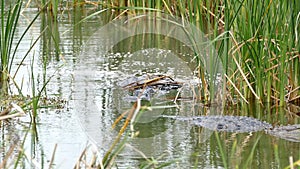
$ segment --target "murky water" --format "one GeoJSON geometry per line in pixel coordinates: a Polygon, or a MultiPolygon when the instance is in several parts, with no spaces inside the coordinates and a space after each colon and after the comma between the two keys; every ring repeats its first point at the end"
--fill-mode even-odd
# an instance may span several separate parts
{"type": "MultiPolygon", "coordinates": [[[[32,95],[31,87],[30,66],[32,61],[37,88],[40,89],[50,76],[52,78],[46,88],[47,97],[56,97],[66,100],[67,104],[65,109],[42,109],[39,113],[36,126],[27,127],[30,121],[29,117],[20,118],[20,121],[13,120],[11,124],[18,123],[13,128],[8,124],[1,128],[2,137],[7,138],[14,132],[24,139],[25,131],[30,128],[24,147],[29,156],[33,158],[44,167],[49,164],[55,144],[58,145],[55,156],[55,168],[69,168],[74,166],[81,153],[89,142],[97,146],[100,155],[102,158],[115,139],[124,122],[125,118],[112,130],[112,124],[126,109],[133,105],[125,99],[127,93],[118,86],[119,82],[137,74],[150,73],[158,73],[171,75],[174,79],[188,83],[182,90],[180,96],[190,98],[194,95],[190,85],[198,81],[192,74],[195,67],[193,51],[182,41],[149,31],[122,38],[112,44],[107,38],[114,37],[99,30],[110,19],[111,15],[106,13],[86,22],[77,24],[82,16],[91,11],[75,10],[77,11],[65,11],[56,24],[46,15],[42,15],[39,20],[35,23],[21,45],[16,63],[20,61],[29,48],[29,44],[38,37],[45,28],[49,28],[35,46],[32,53],[25,61],[16,77],[17,84],[23,83],[22,92],[26,95],[32,95]],[[54,41],[58,42],[60,51],[56,50],[54,41]]],[[[216,132],[194,125],[190,122],[165,118],[160,115],[194,116],[223,114],[250,116],[261,120],[265,120],[274,125],[300,124],[298,119],[292,113],[300,110],[292,107],[280,110],[273,108],[262,109],[258,106],[247,106],[240,108],[229,108],[224,112],[218,105],[208,108],[192,101],[179,101],[175,103],[164,96],[158,100],[152,100],[149,104],[153,107],[159,107],[150,111],[145,111],[134,126],[134,130],[140,132],[136,138],[129,139],[124,149],[116,158],[118,168],[138,167],[147,162],[141,154],[163,163],[172,162],[172,167],[183,168],[195,167],[202,168],[248,167],[255,168],[282,168],[289,165],[289,157],[298,160],[300,156],[300,143],[285,140],[269,135],[262,131],[250,133],[238,133],[216,132]]],[[[22,30],[26,27],[36,11],[28,8],[23,14],[17,35],[21,36],[22,30]]],[[[117,33],[113,30],[108,33],[117,33]]]]}

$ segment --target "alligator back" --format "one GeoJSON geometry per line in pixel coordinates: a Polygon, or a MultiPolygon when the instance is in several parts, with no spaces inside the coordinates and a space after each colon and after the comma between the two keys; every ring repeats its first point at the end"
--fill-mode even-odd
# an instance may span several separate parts
{"type": "Polygon", "coordinates": [[[251,117],[241,116],[227,116],[217,115],[214,115],[210,116],[204,116],[188,117],[168,116],[164,116],[162,117],[177,119],[175,120],[189,121],[198,126],[199,126],[212,130],[218,131],[235,132],[239,133],[248,132],[252,132],[264,130],[268,130],[272,128],[272,125],[266,122],[261,121],[257,119],[251,117]]]}
{"type": "Polygon", "coordinates": [[[241,133],[246,132],[253,132],[258,131],[271,129],[272,125],[266,122],[260,121],[256,119],[251,117],[241,116],[222,116],[218,115],[220,116],[206,116],[194,117],[192,121],[196,125],[204,127],[209,129],[212,130],[220,131],[233,132],[241,133]]]}
{"type": "Polygon", "coordinates": [[[171,116],[167,116],[163,115],[163,117],[168,118],[185,121],[191,121],[195,125],[203,127],[211,130],[218,131],[241,133],[254,132],[264,130],[268,134],[290,141],[295,142],[300,142],[300,124],[289,125],[285,126],[276,126],[274,127],[270,124],[251,117],[241,116],[225,116],[217,115],[207,116],[185,117],[171,116]]]}

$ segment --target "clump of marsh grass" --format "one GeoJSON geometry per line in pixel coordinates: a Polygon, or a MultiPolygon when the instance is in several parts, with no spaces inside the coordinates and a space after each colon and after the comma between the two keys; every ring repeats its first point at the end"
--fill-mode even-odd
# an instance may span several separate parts
{"type": "Polygon", "coordinates": [[[1,22],[0,43],[0,56],[1,60],[0,65],[0,81],[1,91],[2,95],[7,94],[8,88],[8,82],[9,72],[10,72],[13,61],[14,56],[13,51],[13,44],[14,36],[19,18],[21,10],[22,2],[23,1],[19,0],[14,4],[9,4],[9,8],[7,10],[5,7],[5,1],[1,1],[1,22]]]}
{"type": "Polygon", "coordinates": [[[297,33],[300,29],[299,24],[296,19],[299,11],[295,10],[293,6],[297,4],[296,0],[290,3],[279,1],[266,1],[257,3],[253,6],[252,2],[241,2],[227,3],[226,9],[224,15],[228,17],[228,32],[227,37],[231,40],[226,44],[228,49],[227,54],[227,60],[224,65],[227,69],[226,74],[228,79],[232,81],[232,85],[236,86],[241,95],[248,100],[254,98],[262,102],[272,102],[281,106],[288,102],[294,102],[299,100],[299,57],[299,43],[297,43],[297,33]],[[233,17],[230,17],[230,12],[234,14],[233,17]]]}
{"type": "Polygon", "coordinates": [[[218,0],[210,1],[191,1],[183,0],[177,1],[173,0],[165,1],[144,1],[140,0],[130,1],[123,1],[107,0],[104,7],[120,10],[120,15],[127,13],[136,14],[155,10],[181,17],[188,20],[202,30],[212,41],[218,52],[218,57],[222,62],[227,83],[225,87],[230,96],[226,99],[230,102],[237,100],[248,103],[255,100],[262,104],[266,102],[281,106],[287,103],[299,103],[300,99],[300,83],[299,76],[300,68],[299,39],[300,25],[299,2],[295,0],[288,2],[277,0],[271,0],[255,2],[249,1],[222,1],[218,0]]]}
{"type": "MultiPolygon", "coordinates": [[[[13,63],[19,46],[24,37],[32,25],[38,17],[39,13],[36,15],[24,31],[16,43],[15,34],[21,12],[22,4],[23,0],[18,0],[15,2],[8,2],[10,6],[6,8],[6,3],[3,1],[1,1],[1,25],[0,40],[0,56],[1,60],[0,65],[0,81],[1,95],[8,95],[9,80],[13,80],[19,69],[17,67],[13,76],[11,76],[13,63]]],[[[19,65],[19,67],[28,55],[32,48],[31,46],[19,65]]],[[[36,40],[33,45],[38,41],[36,40]]]]}
{"type": "MultiPolygon", "coordinates": [[[[152,11],[163,12],[174,16],[178,16],[189,21],[205,32],[212,41],[218,52],[218,58],[222,61],[226,83],[224,83],[228,93],[227,101],[234,103],[236,99],[248,103],[255,100],[262,104],[266,102],[281,106],[287,103],[299,104],[300,100],[300,83],[299,76],[300,68],[299,39],[300,25],[299,2],[295,0],[288,2],[277,0],[260,1],[256,3],[249,1],[223,1],[219,0],[209,1],[196,1],[178,0],[180,1],[170,0],[147,1],[137,0],[130,1],[122,0],[110,0],[97,2],[77,0],[79,1],[73,1],[73,5],[84,5],[91,4],[102,9],[113,9],[117,15],[136,14],[152,11]]],[[[47,2],[43,0],[42,4],[47,5],[53,16],[57,17],[58,8],[63,5],[63,2],[58,0],[47,2]]],[[[199,61],[199,72],[203,71],[199,61]]],[[[200,77],[205,75],[200,72],[200,77]]],[[[208,93],[204,89],[203,93],[208,93]]],[[[196,54],[197,57],[201,56],[196,54]]]]}
{"type": "MultiPolygon", "coordinates": [[[[23,0],[18,0],[13,2],[9,2],[8,8],[4,2],[5,1],[1,1],[1,21],[0,44],[1,55],[0,70],[0,86],[2,91],[0,95],[8,95],[9,81],[11,80],[16,88],[18,89],[20,97],[28,101],[28,98],[23,97],[21,90],[22,86],[20,87],[14,80],[18,72],[20,67],[24,61],[29,55],[33,48],[33,47],[40,39],[45,33],[50,27],[43,25],[41,33],[33,42],[24,56],[16,68],[12,69],[12,68],[17,51],[23,39],[33,24],[40,15],[43,10],[47,7],[47,3],[43,1],[42,11],[38,12],[34,18],[31,21],[22,34],[19,39],[15,40],[15,32],[17,28],[20,15],[21,15],[21,9],[23,5],[23,0]],[[12,72],[13,69],[16,72],[12,72]]],[[[42,95],[42,93],[45,89],[51,78],[45,80],[41,90],[40,91],[36,91],[34,71],[33,69],[34,55],[31,60],[32,61],[31,68],[31,79],[30,79],[32,87],[32,95],[30,103],[32,103],[31,107],[33,112],[31,117],[36,117],[38,107],[39,100],[42,95]]],[[[50,38],[52,36],[56,45],[58,40],[51,32],[50,38]]],[[[54,47],[59,52],[58,44],[54,47]]],[[[59,1],[56,0],[53,4],[59,1]]]]}

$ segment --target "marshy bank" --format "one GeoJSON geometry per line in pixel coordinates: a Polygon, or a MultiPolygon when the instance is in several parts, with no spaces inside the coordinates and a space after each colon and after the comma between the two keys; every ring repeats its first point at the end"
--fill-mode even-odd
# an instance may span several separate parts
{"type": "Polygon", "coordinates": [[[291,2],[271,1],[258,2],[246,1],[239,2],[219,1],[197,1],[190,3],[186,1],[72,1],[29,1],[1,2],[1,117],[1,125],[0,166],[6,168],[68,168],[72,167],[83,168],[131,167],[150,168],[177,167],[220,168],[295,168],[299,166],[299,142],[291,141],[267,134],[262,131],[241,133],[212,131],[185,121],[164,118],[160,115],[193,116],[226,115],[253,117],[261,121],[266,121],[273,126],[283,126],[299,124],[299,100],[300,96],[299,67],[299,20],[300,4],[296,1],[291,2]],[[121,88],[120,83],[128,78],[145,74],[158,74],[165,75],[187,84],[182,90],[153,97],[157,100],[138,102],[127,102],[126,97],[132,93],[121,88]],[[218,93],[216,89],[221,89],[221,97],[213,97],[218,93]],[[186,28],[186,34],[181,34],[179,28],[186,28]],[[220,80],[215,89],[213,79],[220,80]],[[140,20],[144,15],[149,16],[140,24],[140,20]],[[127,18],[129,27],[122,24],[127,18]],[[136,112],[140,112],[139,116],[130,116],[136,112]],[[204,34],[197,34],[199,29],[204,34]],[[175,101],[169,98],[180,98],[175,101]],[[129,109],[128,115],[123,113],[129,109]],[[179,40],[175,35],[181,35],[179,40]],[[174,34],[175,30],[180,33],[174,34]]]}

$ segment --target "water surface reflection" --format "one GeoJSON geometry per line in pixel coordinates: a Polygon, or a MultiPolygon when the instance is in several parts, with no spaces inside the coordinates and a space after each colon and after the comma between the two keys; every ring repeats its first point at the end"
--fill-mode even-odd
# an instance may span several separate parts
{"type": "MultiPolygon", "coordinates": [[[[72,12],[73,19],[65,15],[61,22],[53,23],[47,16],[43,16],[36,22],[31,30],[31,34],[26,37],[18,54],[17,63],[21,60],[33,37],[37,37],[48,25],[51,29],[42,38],[34,49],[35,53],[26,59],[24,64],[16,78],[17,82],[24,82],[23,93],[31,95],[29,67],[34,55],[34,74],[37,80],[37,88],[41,88],[48,78],[54,74],[46,89],[45,94],[50,97],[57,97],[68,101],[67,108],[57,111],[57,109],[41,109],[36,126],[31,128],[24,148],[39,162],[46,160],[44,167],[48,165],[56,142],[58,146],[55,157],[55,168],[72,168],[88,141],[96,144],[102,157],[114,140],[125,119],[120,122],[115,129],[111,128],[112,124],[123,111],[126,104],[132,105],[124,100],[126,92],[118,87],[118,82],[136,74],[151,73],[167,74],[188,84],[181,92],[181,96],[193,98],[194,94],[190,87],[198,80],[193,75],[196,65],[193,61],[194,53],[189,46],[173,38],[162,35],[147,33],[126,38],[119,42],[111,48],[107,49],[111,44],[107,44],[107,40],[101,36],[95,36],[94,32],[110,18],[110,14],[86,23],[77,24],[83,14],[76,10],[72,12]],[[88,42],[89,48],[85,46],[84,51],[79,55],[82,45],[88,42]],[[58,51],[53,40],[58,41],[59,51],[58,51]]],[[[291,155],[295,159],[299,159],[299,143],[291,142],[268,135],[263,132],[235,134],[237,133],[216,132],[194,125],[190,122],[164,118],[159,115],[169,115],[192,116],[224,114],[250,116],[261,120],[265,120],[275,125],[299,124],[299,118],[292,117],[291,113],[300,110],[290,111],[283,110],[278,114],[276,109],[263,109],[258,106],[247,106],[240,108],[232,108],[224,112],[221,107],[215,106],[209,108],[191,100],[175,102],[168,100],[163,102],[163,106],[171,106],[151,111],[146,111],[134,128],[140,134],[135,138],[129,140],[127,145],[116,160],[118,167],[123,168],[141,166],[145,161],[140,152],[161,162],[173,162],[173,167],[184,168],[188,167],[209,168],[217,168],[241,166],[251,166],[255,168],[283,168],[289,164],[288,160],[291,155]]],[[[29,117],[22,119],[21,125],[16,121],[11,122],[18,124],[15,128],[11,129],[9,124],[1,128],[3,137],[9,137],[12,130],[23,138],[23,130],[28,131],[29,117]]],[[[32,18],[32,11],[24,12],[24,17],[32,18]]],[[[20,28],[20,32],[28,23],[22,22],[20,28]]],[[[150,104],[158,104],[161,102],[153,102],[150,104]]]]}

